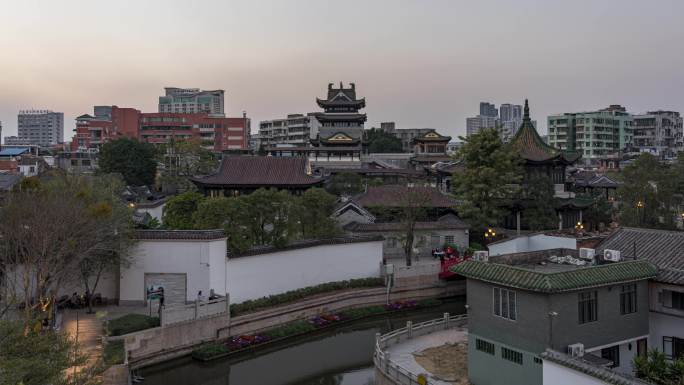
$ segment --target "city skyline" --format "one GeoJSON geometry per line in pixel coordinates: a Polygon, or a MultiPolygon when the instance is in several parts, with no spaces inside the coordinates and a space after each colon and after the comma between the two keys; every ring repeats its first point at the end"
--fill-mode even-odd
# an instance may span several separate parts
{"type": "Polygon", "coordinates": [[[163,87],[191,87],[226,90],[226,115],[239,117],[244,109],[252,120],[252,132],[258,131],[258,122],[297,113],[316,112],[315,98],[324,96],[328,82],[356,82],[360,96],[367,98],[368,127],[378,127],[381,121],[395,121],[398,128],[433,127],[450,136],[465,135],[465,117],[476,115],[480,101],[521,104],[528,97],[533,118],[540,122],[539,132],[546,134],[546,116],[567,111],[589,111],[619,103],[635,114],[657,109],[684,110],[678,91],[684,84],[684,77],[678,69],[684,64],[684,54],[673,49],[684,36],[677,19],[684,5],[674,1],[658,3],[670,11],[654,14],[651,4],[634,2],[547,2],[528,0],[512,4],[502,2],[478,3],[434,1],[429,8],[416,1],[347,2],[343,5],[315,1],[240,3],[119,2],[115,5],[75,1],[64,4],[37,2],[7,5],[0,19],[0,50],[4,58],[0,65],[0,119],[3,123],[3,136],[16,135],[18,110],[36,108],[64,112],[65,140],[70,141],[76,116],[89,112],[93,105],[117,105],[154,113],[163,87]],[[572,28],[557,28],[558,19],[575,20],[572,28]]]}

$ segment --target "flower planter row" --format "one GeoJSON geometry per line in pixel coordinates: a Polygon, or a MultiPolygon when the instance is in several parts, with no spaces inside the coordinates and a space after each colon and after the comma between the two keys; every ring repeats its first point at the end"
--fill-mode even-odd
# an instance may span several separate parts
{"type": "Polygon", "coordinates": [[[193,359],[205,362],[238,354],[271,345],[275,343],[296,338],[312,333],[337,327],[352,322],[379,315],[386,315],[404,311],[436,306],[442,303],[438,300],[426,300],[421,302],[415,301],[397,301],[382,307],[374,306],[335,313],[322,314],[304,321],[297,321],[259,334],[235,336],[226,341],[209,343],[201,346],[192,352],[193,359]],[[292,327],[292,334],[274,337],[273,334],[281,328],[287,328],[292,327]],[[352,315],[355,313],[361,313],[361,315],[352,315]],[[365,310],[368,314],[363,314],[365,310]]]}

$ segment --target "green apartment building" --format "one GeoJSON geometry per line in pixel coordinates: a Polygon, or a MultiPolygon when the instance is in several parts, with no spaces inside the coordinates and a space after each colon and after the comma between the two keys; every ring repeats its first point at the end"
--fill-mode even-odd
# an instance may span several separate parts
{"type": "Polygon", "coordinates": [[[612,105],[607,108],[596,111],[572,113],[566,113],[548,116],[548,144],[561,149],[582,151],[583,159],[588,163],[596,163],[599,159],[603,159],[618,156],[620,151],[625,150],[632,140],[632,129],[633,119],[631,115],[627,113],[625,108],[619,105],[612,105]]]}

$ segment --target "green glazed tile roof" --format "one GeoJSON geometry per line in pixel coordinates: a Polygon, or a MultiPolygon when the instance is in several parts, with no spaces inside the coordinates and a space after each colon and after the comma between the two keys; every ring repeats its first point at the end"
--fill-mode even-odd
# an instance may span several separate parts
{"type": "Polygon", "coordinates": [[[471,260],[455,265],[451,269],[454,273],[462,275],[468,278],[494,283],[526,290],[550,293],[562,292],[646,279],[655,278],[657,271],[656,266],[645,260],[629,261],[602,265],[585,267],[559,272],[542,272],[509,265],[476,261],[471,260]]]}

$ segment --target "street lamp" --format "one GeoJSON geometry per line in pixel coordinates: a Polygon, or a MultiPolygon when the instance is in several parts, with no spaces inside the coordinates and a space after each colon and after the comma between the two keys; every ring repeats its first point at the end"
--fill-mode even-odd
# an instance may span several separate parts
{"type": "Polygon", "coordinates": [[[128,205],[128,207],[133,209],[133,208],[137,207],[136,206],[134,202],[130,202],[128,205]]]}
{"type": "Polygon", "coordinates": [[[580,231],[584,229],[584,227],[582,223],[583,222],[578,221],[575,226],[575,230],[580,231]]]}
{"type": "Polygon", "coordinates": [[[643,211],[644,203],[643,201],[639,200],[636,204],[637,209],[637,213],[640,226],[642,223],[643,211]]]}
{"type": "Polygon", "coordinates": [[[484,235],[486,239],[495,239],[493,238],[497,235],[496,234],[495,230],[488,228],[484,235]]]}

